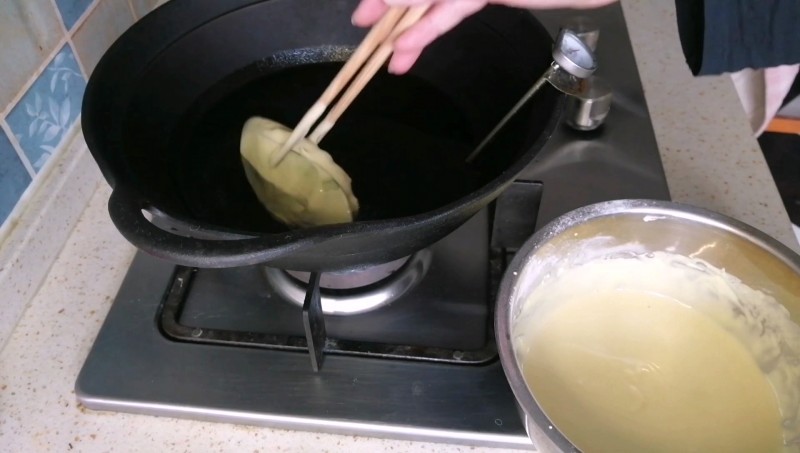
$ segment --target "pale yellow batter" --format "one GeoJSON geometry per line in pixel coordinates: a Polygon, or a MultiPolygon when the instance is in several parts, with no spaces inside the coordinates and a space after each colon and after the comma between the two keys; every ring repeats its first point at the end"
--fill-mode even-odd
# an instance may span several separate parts
{"type": "Polygon", "coordinates": [[[305,227],[352,222],[359,211],[359,203],[352,190],[350,177],[333,160],[329,154],[307,139],[302,139],[282,160],[278,165],[273,165],[272,159],[292,133],[290,128],[266,118],[254,117],[247,121],[243,128],[240,149],[247,179],[260,201],[274,217],[290,226],[305,227]]]}
{"type": "Polygon", "coordinates": [[[645,257],[599,260],[565,270],[539,285],[527,300],[513,328],[515,347],[524,375],[537,400],[554,424],[584,452],[773,452],[798,451],[795,441],[799,429],[797,415],[800,375],[798,326],[789,320],[787,311],[772,298],[746,287],[722,271],[688,258],[658,252],[645,257]]]}

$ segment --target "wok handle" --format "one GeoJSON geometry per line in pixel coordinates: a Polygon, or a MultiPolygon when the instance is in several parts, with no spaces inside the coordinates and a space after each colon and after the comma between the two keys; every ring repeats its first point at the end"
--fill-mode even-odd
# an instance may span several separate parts
{"type": "Polygon", "coordinates": [[[128,241],[144,252],[180,265],[203,268],[221,268],[243,266],[267,262],[284,256],[302,246],[302,242],[290,241],[274,244],[268,238],[258,237],[243,237],[228,239],[211,239],[184,236],[159,228],[146,218],[143,211],[148,205],[145,201],[120,185],[113,190],[108,203],[110,216],[115,226],[128,241]]]}

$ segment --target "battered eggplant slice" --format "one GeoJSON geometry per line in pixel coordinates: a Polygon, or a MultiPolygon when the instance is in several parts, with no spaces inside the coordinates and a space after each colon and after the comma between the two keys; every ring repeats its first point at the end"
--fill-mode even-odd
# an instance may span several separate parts
{"type": "Polygon", "coordinates": [[[322,225],[352,222],[358,214],[359,206],[358,201],[352,191],[351,179],[343,169],[335,163],[330,154],[305,137],[276,165],[272,164],[272,158],[291,135],[291,129],[277,122],[261,117],[252,117],[244,125],[241,138],[240,150],[247,179],[259,199],[273,217],[289,226],[304,228],[322,225]]]}

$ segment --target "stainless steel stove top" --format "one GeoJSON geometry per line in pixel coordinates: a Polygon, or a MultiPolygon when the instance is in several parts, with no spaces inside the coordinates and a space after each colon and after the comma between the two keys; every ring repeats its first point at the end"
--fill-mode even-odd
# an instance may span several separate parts
{"type": "MultiPolygon", "coordinates": [[[[335,433],[533,449],[522,425],[515,401],[496,356],[492,326],[494,292],[506,261],[523,239],[558,215],[589,203],[618,198],[670,199],[627,32],[619,4],[587,13],[600,27],[598,75],[608,80],[615,94],[612,110],[602,129],[586,133],[560,127],[538,158],[497,202],[437,244],[386,271],[392,281],[368,284],[368,295],[333,288],[322,295],[323,311],[335,312],[333,299],[347,299],[350,314],[335,313],[324,316],[328,337],[320,371],[313,371],[305,337],[303,307],[281,281],[297,282],[298,276],[258,267],[213,270],[181,268],[139,252],[135,258],[76,383],[78,399],[88,409],[137,413],[335,433]]],[[[572,16],[566,11],[552,11],[536,14],[555,35],[559,25],[572,16]]]]}

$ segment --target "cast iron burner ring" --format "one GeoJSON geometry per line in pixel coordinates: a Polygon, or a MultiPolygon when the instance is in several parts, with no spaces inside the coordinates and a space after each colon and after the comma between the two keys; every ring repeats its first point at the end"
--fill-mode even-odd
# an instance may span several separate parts
{"type": "MultiPolygon", "coordinates": [[[[386,263],[341,271],[320,273],[320,289],[341,289],[345,290],[361,288],[368,286],[383,280],[390,276],[404,265],[411,257],[411,255],[386,263]]],[[[285,270],[286,273],[305,284],[309,283],[312,274],[308,272],[285,270]]]]}
{"type": "MultiPolygon", "coordinates": [[[[389,304],[414,287],[425,275],[430,265],[432,254],[429,250],[422,250],[412,255],[384,264],[353,270],[320,274],[320,285],[322,312],[327,315],[352,315],[367,312],[389,304]]],[[[274,268],[264,267],[264,274],[279,294],[293,303],[302,307],[308,290],[307,285],[310,279],[310,272],[288,271],[274,268]]]]}

